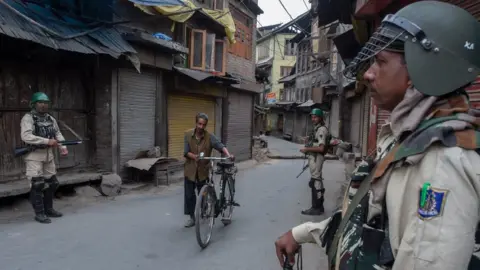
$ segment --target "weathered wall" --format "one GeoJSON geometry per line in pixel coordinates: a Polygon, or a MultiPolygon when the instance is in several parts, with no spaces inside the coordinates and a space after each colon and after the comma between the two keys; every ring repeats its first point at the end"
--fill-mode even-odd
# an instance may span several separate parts
{"type": "Polygon", "coordinates": [[[95,133],[94,131],[96,154],[93,163],[98,170],[105,171],[112,171],[112,119],[111,115],[112,105],[112,72],[110,63],[106,61],[100,61],[95,70],[96,77],[95,84],[95,121],[94,119],[95,133]]]}
{"type": "Polygon", "coordinates": [[[232,5],[248,16],[253,19],[252,28],[252,56],[250,60],[228,53],[227,71],[228,73],[237,74],[243,77],[252,81],[255,81],[255,66],[256,52],[255,48],[256,40],[256,28],[257,20],[255,15],[250,11],[246,8],[243,2],[239,3],[235,1],[230,1],[231,6],[232,5]]]}
{"type": "MultiPolygon", "coordinates": [[[[24,114],[30,110],[29,102],[33,93],[39,91],[46,92],[52,102],[51,114],[57,119],[63,121],[83,138],[91,138],[93,128],[91,120],[94,88],[92,84],[94,80],[92,69],[94,57],[51,50],[37,45],[8,38],[2,38],[0,50],[0,167],[0,182],[5,182],[23,179],[24,173],[24,163],[21,157],[13,157],[13,148],[23,145],[20,136],[20,121],[24,114]]],[[[94,150],[94,141],[89,140],[82,144],[69,147],[69,155],[65,157],[60,157],[56,154],[55,161],[59,172],[90,168],[94,150]]],[[[66,140],[73,140],[78,139],[61,124],[60,128],[66,140]]]]}

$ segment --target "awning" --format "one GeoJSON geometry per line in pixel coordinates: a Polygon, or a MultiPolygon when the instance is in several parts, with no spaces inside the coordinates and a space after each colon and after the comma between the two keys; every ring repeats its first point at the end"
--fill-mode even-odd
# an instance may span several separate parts
{"type": "Polygon", "coordinates": [[[311,100],[309,100],[303,103],[298,106],[299,107],[305,108],[310,107],[316,104],[316,103],[311,100]]]}
{"type": "Polygon", "coordinates": [[[340,55],[346,66],[355,58],[360,51],[362,47],[357,41],[355,35],[353,28],[333,38],[333,41],[336,47],[338,52],[340,55]]]}
{"type": "Polygon", "coordinates": [[[297,74],[292,74],[294,75],[290,75],[280,78],[278,81],[278,83],[285,83],[293,81],[297,76],[297,74]]]}
{"type": "Polygon", "coordinates": [[[131,57],[136,54],[136,50],[126,41],[123,38],[120,31],[113,27],[113,23],[99,23],[94,21],[87,23],[61,13],[56,12],[54,15],[51,10],[40,5],[30,2],[23,2],[11,0],[0,1],[0,33],[13,38],[30,41],[57,50],[62,50],[76,52],[84,54],[105,54],[117,58],[124,54],[131,57]]]}
{"type": "Polygon", "coordinates": [[[189,52],[187,48],[177,42],[156,38],[151,35],[141,32],[143,33],[126,33],[124,36],[126,40],[131,41],[137,43],[144,44],[144,45],[157,47],[164,51],[171,53],[179,53],[188,54],[189,52]]]}
{"type": "Polygon", "coordinates": [[[250,91],[248,92],[258,93],[258,94],[263,92],[263,84],[259,84],[252,82],[245,81],[242,81],[238,84],[234,84],[230,86],[232,87],[241,90],[250,91]]]}
{"type": "Polygon", "coordinates": [[[185,3],[181,0],[129,0],[129,1],[134,3],[143,5],[148,6],[157,6],[168,5],[172,6],[179,5],[184,5],[185,7],[185,3]]]}
{"type": "Polygon", "coordinates": [[[256,65],[256,66],[260,68],[260,67],[264,67],[269,66],[273,64],[273,57],[270,57],[265,59],[259,60],[256,65]]]}
{"type": "Polygon", "coordinates": [[[257,2],[258,1],[248,0],[244,0],[240,1],[243,2],[246,6],[249,9],[256,15],[260,15],[264,13],[264,12],[259,6],[257,2]]]}
{"type": "Polygon", "coordinates": [[[202,71],[185,68],[178,67],[174,67],[174,70],[178,71],[178,72],[187,76],[195,80],[202,82],[221,82],[231,84],[238,84],[238,80],[231,78],[227,77],[217,76],[211,73],[202,71]]]}

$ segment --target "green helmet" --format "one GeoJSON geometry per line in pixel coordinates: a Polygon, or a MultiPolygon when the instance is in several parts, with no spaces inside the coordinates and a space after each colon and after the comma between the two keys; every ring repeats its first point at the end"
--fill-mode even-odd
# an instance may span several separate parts
{"type": "Polygon", "coordinates": [[[37,102],[41,101],[46,102],[50,102],[50,100],[48,96],[44,93],[42,92],[37,92],[33,94],[32,97],[30,104],[33,107],[37,102]]]}
{"type": "Polygon", "coordinates": [[[323,117],[324,115],[323,111],[317,108],[313,108],[310,114],[311,115],[315,115],[319,117],[323,117]]]}
{"type": "Polygon", "coordinates": [[[380,26],[357,56],[345,70],[345,75],[349,77],[356,77],[357,73],[364,71],[368,68],[371,62],[369,60],[379,52],[385,50],[404,52],[408,72],[411,80],[416,89],[429,96],[441,96],[455,91],[472,83],[480,73],[480,23],[467,11],[454,5],[437,1],[419,1],[411,4],[401,9],[394,15],[387,15],[383,20],[380,26]]]}

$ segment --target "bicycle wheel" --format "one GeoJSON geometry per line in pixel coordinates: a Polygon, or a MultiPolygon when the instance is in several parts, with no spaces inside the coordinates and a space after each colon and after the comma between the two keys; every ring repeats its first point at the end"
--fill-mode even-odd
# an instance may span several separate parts
{"type": "Polygon", "coordinates": [[[225,227],[226,226],[230,224],[231,224],[232,214],[233,216],[234,200],[234,196],[235,192],[234,187],[234,180],[232,176],[227,176],[227,180],[225,182],[223,186],[223,195],[224,207],[222,213],[222,218],[221,220],[225,227]]]}
{"type": "Polygon", "coordinates": [[[197,198],[195,210],[195,216],[196,236],[198,244],[203,248],[207,247],[210,241],[212,233],[215,216],[215,207],[216,201],[214,191],[211,186],[205,185],[200,191],[197,198]]]}

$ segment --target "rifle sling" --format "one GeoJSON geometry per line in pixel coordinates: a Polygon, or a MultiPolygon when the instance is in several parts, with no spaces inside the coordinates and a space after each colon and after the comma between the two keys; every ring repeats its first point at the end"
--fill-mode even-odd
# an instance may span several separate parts
{"type": "Polygon", "coordinates": [[[362,199],[363,199],[370,189],[372,179],[375,174],[375,170],[377,169],[377,164],[375,166],[367,177],[363,180],[361,184],[349,205],[344,215],[336,232],[330,248],[327,252],[330,265],[331,263],[332,265],[333,259],[336,255],[338,248],[338,243],[343,233],[343,231],[355,209],[356,209],[362,199]]]}

